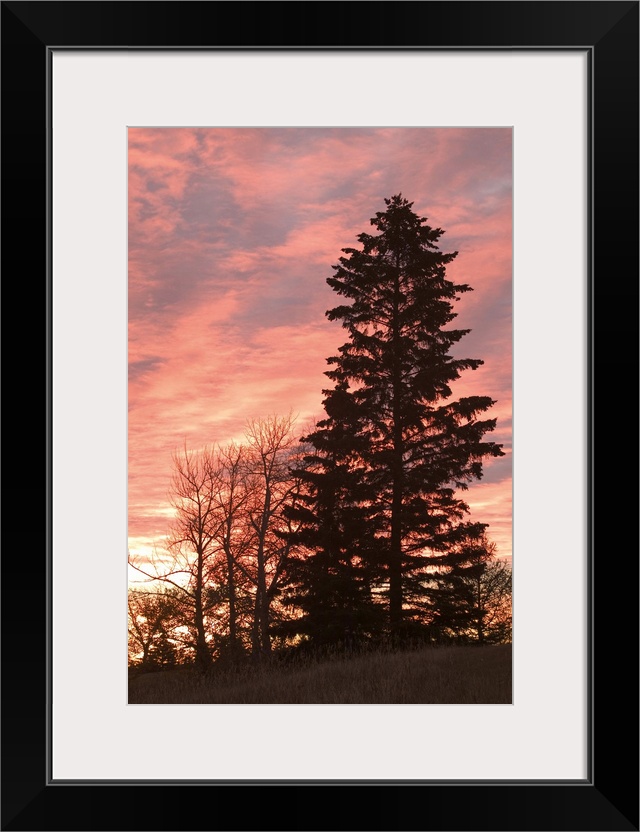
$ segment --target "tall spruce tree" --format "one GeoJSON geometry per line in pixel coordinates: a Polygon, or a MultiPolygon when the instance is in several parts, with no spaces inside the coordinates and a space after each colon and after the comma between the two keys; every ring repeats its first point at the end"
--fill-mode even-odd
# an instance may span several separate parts
{"type": "MultiPolygon", "coordinates": [[[[484,395],[453,399],[451,385],[466,370],[476,370],[483,362],[479,359],[453,357],[451,350],[469,330],[446,328],[455,317],[452,304],[472,288],[446,279],[446,267],[458,254],[440,252],[437,244],[443,232],[412,211],[413,204],[399,194],[384,200],[387,208],[370,219],[376,233],[357,236],[362,248],[345,248],[327,283],[349,302],[327,311],[329,320],[340,321],[350,336],[337,355],[327,359],[332,368],[326,372],[335,389],[326,392],[327,417],[307,439],[321,463],[313,482],[311,512],[317,535],[326,535],[332,544],[316,550],[335,566],[338,551],[345,562],[351,552],[370,587],[387,594],[388,627],[394,641],[411,631],[412,623],[424,623],[424,594],[428,576],[460,567],[461,543],[483,535],[487,524],[467,521],[469,507],[456,493],[483,476],[483,459],[503,455],[500,445],[482,440],[494,428],[497,420],[477,418],[496,402],[484,395]],[[339,397],[343,420],[330,410],[339,397]],[[341,462],[338,466],[335,448],[339,446],[341,462]],[[341,523],[349,512],[351,524],[341,523]],[[340,499],[331,498],[333,488],[340,499]],[[340,488],[334,481],[339,472],[340,488]]],[[[308,559],[309,583],[317,564],[308,559]]]]}
{"type": "Polygon", "coordinates": [[[302,440],[309,446],[296,473],[303,486],[298,504],[287,512],[295,531],[289,535],[295,554],[288,564],[285,603],[296,607],[300,613],[281,627],[279,632],[303,635],[314,648],[341,645],[348,650],[374,638],[382,632],[382,606],[372,593],[378,571],[375,565],[376,528],[375,507],[370,504],[364,469],[365,464],[359,450],[366,451],[366,439],[357,435],[357,414],[346,384],[341,383],[331,390],[325,390],[324,406],[328,417],[317,423],[315,430],[302,440]]]}

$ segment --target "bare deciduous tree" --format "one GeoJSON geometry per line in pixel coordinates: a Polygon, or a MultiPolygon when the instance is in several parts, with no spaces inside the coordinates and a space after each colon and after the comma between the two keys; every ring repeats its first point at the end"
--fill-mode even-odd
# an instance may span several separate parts
{"type": "Polygon", "coordinates": [[[291,475],[291,465],[297,442],[292,432],[295,418],[291,414],[283,417],[272,416],[265,419],[250,420],[247,424],[246,435],[248,450],[248,485],[250,496],[249,518],[254,538],[252,550],[245,564],[252,575],[255,586],[255,602],[252,635],[252,651],[256,656],[271,653],[270,625],[272,604],[279,587],[279,580],[286,564],[290,546],[283,533],[289,529],[290,521],[285,520],[285,507],[294,503],[299,492],[299,482],[291,475]]]}
{"type": "Polygon", "coordinates": [[[168,540],[168,558],[153,558],[149,566],[143,568],[138,562],[130,561],[135,569],[151,580],[163,582],[175,588],[184,606],[189,610],[188,625],[192,631],[197,665],[202,669],[208,669],[212,662],[211,647],[206,624],[206,581],[211,562],[218,550],[215,534],[216,515],[215,511],[214,466],[214,452],[209,447],[197,452],[187,450],[186,446],[172,456],[174,469],[171,483],[170,500],[175,512],[168,540]]]}
{"type": "Polygon", "coordinates": [[[175,514],[167,541],[167,553],[153,556],[147,564],[131,559],[132,566],[149,580],[169,584],[180,601],[192,639],[197,664],[204,670],[211,665],[214,652],[221,655],[227,648],[232,658],[237,658],[248,646],[256,657],[271,651],[270,630],[276,597],[291,545],[287,533],[291,531],[291,520],[286,517],[285,508],[294,504],[299,492],[299,483],[290,472],[297,445],[293,432],[294,418],[290,416],[251,420],[247,423],[245,444],[233,443],[191,451],[185,447],[174,454],[170,498],[175,514]]]}
{"type": "Polygon", "coordinates": [[[241,620],[250,581],[242,564],[251,550],[253,535],[249,522],[250,492],[247,481],[248,458],[246,446],[230,442],[227,446],[217,447],[212,484],[216,519],[212,534],[223,556],[214,563],[214,571],[209,572],[210,581],[218,586],[224,597],[219,599],[226,602],[228,616],[227,625],[230,655],[234,660],[242,651],[241,620]]]}
{"type": "Polygon", "coordinates": [[[483,571],[474,578],[474,603],[475,627],[478,643],[505,643],[511,641],[512,623],[512,575],[510,566],[504,561],[493,558],[485,563],[483,571]]]}

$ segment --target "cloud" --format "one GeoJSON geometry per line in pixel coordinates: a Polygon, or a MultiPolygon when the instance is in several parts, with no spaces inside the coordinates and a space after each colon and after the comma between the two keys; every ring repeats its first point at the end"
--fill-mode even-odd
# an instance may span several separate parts
{"type": "Polygon", "coordinates": [[[431,226],[444,228],[441,249],[460,252],[447,271],[449,279],[472,286],[456,306],[458,316],[450,326],[472,330],[456,347],[456,356],[482,358],[485,364],[475,372],[465,372],[454,388],[454,395],[489,395],[498,402],[486,416],[499,419],[495,431],[486,438],[503,443],[510,456],[487,462],[484,480],[466,492],[478,520],[490,517],[503,554],[510,550],[511,348],[511,131],[507,129],[345,128],[222,129],[129,129],[129,497],[131,547],[146,547],[166,534],[171,452],[186,440],[190,447],[241,438],[246,419],[272,413],[299,413],[301,423],[322,415],[322,388],[328,386],[326,359],[345,341],[345,332],[324,314],[339,301],[326,282],[344,247],[357,245],[357,234],[371,231],[369,219],[384,208],[384,198],[401,191],[431,226]]]}

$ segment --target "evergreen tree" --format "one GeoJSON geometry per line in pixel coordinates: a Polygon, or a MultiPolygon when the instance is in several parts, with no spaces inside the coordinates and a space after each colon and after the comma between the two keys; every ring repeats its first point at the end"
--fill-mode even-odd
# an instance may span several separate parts
{"type": "Polygon", "coordinates": [[[512,597],[510,565],[495,557],[496,546],[485,538],[468,543],[458,565],[451,566],[444,572],[435,572],[427,588],[427,602],[430,640],[435,641],[453,640],[480,644],[493,643],[505,643],[511,641],[511,605],[512,597]]]}
{"type": "Polygon", "coordinates": [[[328,417],[318,422],[315,430],[302,439],[310,448],[296,474],[303,485],[298,504],[287,512],[295,531],[289,536],[296,554],[289,562],[285,603],[295,606],[302,613],[281,628],[281,632],[304,635],[314,648],[338,645],[350,649],[369,640],[380,632],[382,607],[372,593],[375,577],[375,509],[369,503],[363,462],[357,450],[366,448],[364,440],[355,433],[356,416],[353,399],[348,393],[347,385],[342,383],[332,390],[325,390],[324,406],[328,417]]]}
{"type": "MultiPolygon", "coordinates": [[[[497,420],[477,418],[496,402],[480,395],[453,400],[451,385],[466,370],[474,370],[483,363],[480,359],[455,358],[450,351],[469,330],[445,328],[456,317],[452,304],[472,287],[447,280],[446,267],[458,253],[441,253],[437,244],[443,232],[412,211],[412,204],[399,194],[385,201],[387,208],[371,219],[376,233],[357,236],[362,248],[345,248],[327,283],[349,302],[327,311],[328,319],[341,322],[350,338],[328,362],[333,367],[325,373],[335,385],[325,398],[327,417],[307,439],[316,451],[318,471],[308,478],[313,483],[311,511],[316,538],[322,533],[332,544],[316,547],[316,559],[326,558],[335,568],[338,561],[357,558],[371,590],[380,589],[387,595],[388,624],[395,641],[410,629],[411,622],[424,622],[423,600],[425,581],[432,572],[460,561],[461,543],[483,536],[487,524],[467,522],[468,506],[456,493],[482,477],[482,459],[502,455],[501,445],[483,440],[484,435],[494,429],[497,420]],[[338,399],[349,419],[341,421],[331,409],[338,399]],[[337,495],[332,505],[332,488],[337,495]],[[339,476],[339,487],[332,479],[339,476]]],[[[313,558],[308,558],[309,584],[316,569],[313,558]]]]}
{"type": "Polygon", "coordinates": [[[473,535],[461,542],[440,558],[432,558],[433,563],[429,576],[422,576],[421,597],[430,641],[483,642],[483,611],[481,601],[481,588],[486,567],[495,550],[495,544],[489,542],[484,535],[473,535]]]}

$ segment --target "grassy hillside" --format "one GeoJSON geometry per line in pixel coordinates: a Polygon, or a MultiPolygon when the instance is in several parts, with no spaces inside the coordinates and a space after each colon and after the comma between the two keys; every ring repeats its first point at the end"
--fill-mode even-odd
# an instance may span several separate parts
{"type": "Polygon", "coordinates": [[[263,668],[244,668],[202,676],[190,669],[141,674],[129,680],[129,704],[507,704],[512,702],[511,644],[481,647],[443,647],[391,653],[386,652],[300,664],[294,667],[274,665],[263,668]]]}

